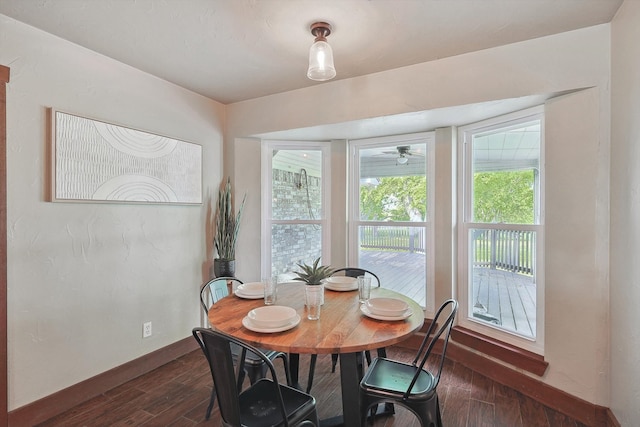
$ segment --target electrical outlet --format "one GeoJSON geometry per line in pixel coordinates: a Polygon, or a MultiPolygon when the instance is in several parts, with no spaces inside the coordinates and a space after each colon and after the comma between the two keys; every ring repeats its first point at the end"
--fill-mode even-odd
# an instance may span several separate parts
{"type": "Polygon", "coordinates": [[[152,334],[152,322],[150,321],[148,322],[143,323],[143,338],[146,338],[151,336],[152,334]]]}

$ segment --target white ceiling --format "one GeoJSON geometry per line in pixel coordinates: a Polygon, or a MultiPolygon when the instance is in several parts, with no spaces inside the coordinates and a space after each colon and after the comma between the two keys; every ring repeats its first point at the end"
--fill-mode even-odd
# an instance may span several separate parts
{"type": "Polygon", "coordinates": [[[610,22],[623,0],[203,0],[0,0],[0,13],[53,34],[226,104],[324,83],[309,81],[306,76],[309,46],[314,42],[308,26],[318,20],[327,20],[334,29],[328,40],[333,47],[338,79],[344,79],[590,26],[610,22]]]}

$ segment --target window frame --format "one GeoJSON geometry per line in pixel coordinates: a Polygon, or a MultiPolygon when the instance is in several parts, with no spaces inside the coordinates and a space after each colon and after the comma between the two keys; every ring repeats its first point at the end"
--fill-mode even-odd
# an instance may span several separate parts
{"type": "Polygon", "coordinates": [[[361,225],[377,225],[405,227],[424,227],[426,237],[424,258],[426,271],[425,283],[426,313],[431,315],[435,313],[435,252],[434,229],[435,195],[435,131],[349,140],[348,145],[349,156],[347,174],[348,183],[347,204],[347,219],[348,223],[347,232],[347,254],[349,265],[357,265],[359,256],[358,230],[361,225]],[[360,216],[360,150],[371,148],[414,144],[425,144],[425,173],[427,180],[427,206],[425,220],[420,222],[402,221],[393,222],[381,221],[363,221],[360,216]]]}
{"type": "Polygon", "coordinates": [[[322,250],[322,259],[331,260],[331,223],[330,219],[331,207],[331,143],[327,141],[300,141],[278,140],[263,140],[261,146],[261,255],[261,277],[270,276],[272,271],[272,226],[276,224],[319,224],[322,228],[321,238],[322,250]],[[276,149],[294,151],[310,151],[317,150],[321,152],[322,166],[322,217],[314,220],[306,219],[274,220],[272,216],[272,184],[273,174],[271,153],[276,149]]]}
{"type": "Polygon", "coordinates": [[[540,355],[544,355],[544,223],[545,177],[544,166],[545,126],[543,105],[458,127],[458,201],[458,234],[457,280],[456,291],[461,309],[458,318],[458,325],[474,331],[540,355]],[[474,134],[511,127],[534,120],[540,120],[540,159],[538,180],[539,192],[534,220],[535,224],[499,224],[500,227],[516,230],[532,230],[536,232],[535,268],[536,286],[536,338],[529,338],[469,317],[472,302],[469,296],[471,266],[469,264],[470,255],[468,235],[471,229],[483,228],[488,230],[499,226],[491,223],[473,222],[473,183],[472,139],[474,134]]]}

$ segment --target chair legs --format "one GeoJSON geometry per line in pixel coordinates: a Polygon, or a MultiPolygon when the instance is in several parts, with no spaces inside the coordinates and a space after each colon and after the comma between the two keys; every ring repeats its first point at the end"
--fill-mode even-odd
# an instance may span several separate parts
{"type": "Polygon", "coordinates": [[[215,387],[214,387],[212,391],[209,404],[207,408],[206,413],[205,420],[209,420],[214,404],[216,396],[215,387]]]}
{"type": "MultiPolygon", "coordinates": [[[[395,402],[410,409],[420,420],[420,425],[426,427],[443,427],[438,395],[434,394],[432,398],[425,402],[418,403],[404,402],[395,402]]],[[[361,396],[361,406],[360,411],[361,425],[365,426],[368,420],[371,426],[374,422],[375,409],[379,404],[394,405],[385,399],[369,399],[365,396],[361,396]]]]}
{"type": "MultiPolygon", "coordinates": [[[[334,373],[338,362],[338,354],[332,354],[332,367],[331,372],[334,373]]],[[[365,356],[367,363],[367,365],[371,365],[372,360],[370,351],[366,350],[368,351],[365,351],[365,356]]],[[[377,350],[378,352],[378,357],[386,357],[386,352],[384,348],[382,348],[377,350]]]]}
{"type": "MultiPolygon", "coordinates": [[[[317,355],[312,353],[310,360],[306,393],[309,394],[313,383],[313,381],[317,359],[317,355]]],[[[339,354],[332,354],[332,367],[331,372],[334,373],[339,358],[339,354]]],[[[364,371],[364,363],[362,359],[362,354],[359,355],[358,361],[360,372],[360,378],[364,371]]],[[[367,365],[371,365],[371,356],[369,351],[365,351],[365,357],[367,361],[367,365]]],[[[380,357],[381,352],[386,356],[385,348],[377,350],[380,357]]]]}
{"type": "Polygon", "coordinates": [[[331,372],[334,373],[335,371],[336,366],[338,362],[338,354],[332,354],[332,365],[331,372]]]}
{"type": "Polygon", "coordinates": [[[309,395],[313,382],[314,373],[317,359],[317,355],[316,354],[312,354],[310,360],[308,378],[306,392],[309,395]]]}

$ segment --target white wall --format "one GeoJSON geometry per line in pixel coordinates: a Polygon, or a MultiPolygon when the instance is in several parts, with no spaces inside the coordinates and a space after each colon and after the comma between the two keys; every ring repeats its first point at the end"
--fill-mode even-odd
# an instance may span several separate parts
{"type": "Polygon", "coordinates": [[[545,274],[545,358],[550,364],[547,378],[555,386],[594,403],[606,406],[608,401],[609,367],[608,239],[609,217],[609,132],[608,117],[599,119],[599,114],[608,109],[608,103],[602,104],[597,89],[589,89],[553,99],[547,103],[545,113],[545,274]]]}
{"type": "MultiPolygon", "coordinates": [[[[575,299],[568,310],[560,301],[547,301],[547,315],[555,323],[547,325],[545,332],[547,359],[550,365],[542,380],[551,385],[593,403],[608,406],[607,274],[608,226],[608,159],[610,106],[609,101],[610,25],[594,27],[467,54],[357,78],[342,80],[229,105],[225,141],[231,150],[237,139],[244,145],[242,138],[258,134],[467,104],[594,87],[579,99],[590,103],[579,110],[586,113],[584,132],[589,132],[588,149],[578,157],[593,168],[589,186],[563,189],[564,182],[547,183],[554,188],[550,202],[579,190],[581,207],[590,216],[574,218],[563,203],[553,211],[565,221],[553,225],[561,228],[576,220],[579,230],[593,234],[588,240],[589,247],[580,248],[576,256],[578,265],[566,270],[557,267],[545,281],[555,289],[549,295],[575,299]],[[574,349],[564,343],[567,331],[573,334],[572,341],[580,344],[580,351],[591,356],[577,358],[574,349]],[[586,328],[580,328],[576,312],[595,315],[586,328]],[[585,276],[580,288],[590,292],[578,292],[572,277],[577,268],[585,276]],[[558,327],[565,324],[574,325],[570,329],[558,327]]],[[[259,276],[260,252],[255,247],[255,237],[260,233],[259,220],[245,223],[239,237],[237,269],[248,276],[259,276]]],[[[564,140],[574,126],[580,127],[582,122],[574,117],[566,127],[558,126],[546,144],[566,145],[560,152],[581,150],[580,139],[564,140]]],[[[586,173],[575,157],[562,155],[547,166],[553,177],[574,173],[579,177],[586,173]]],[[[244,155],[234,157],[235,175],[244,186],[259,183],[259,168],[245,168],[244,164],[255,164],[244,155]]],[[[558,103],[553,110],[558,117],[569,116],[576,102],[558,103]]],[[[558,248],[546,246],[546,255],[549,260],[563,254],[569,244],[558,248]]],[[[450,292],[451,282],[437,278],[439,298],[450,292]]],[[[450,268],[447,264],[436,266],[436,271],[450,268]]],[[[237,191],[246,190],[239,185],[237,191]]]]}
{"type": "Polygon", "coordinates": [[[46,177],[45,108],[50,107],[203,145],[203,189],[217,188],[221,178],[222,137],[224,106],[134,69],[0,15],[0,63],[11,68],[11,79],[7,87],[8,293],[9,410],[14,409],[189,336],[193,327],[201,324],[198,289],[210,272],[206,261],[210,244],[205,237],[206,206],[48,203],[44,200],[46,177]],[[143,340],[141,330],[143,321],[153,321],[153,337],[143,340]]]}
{"type": "Polygon", "coordinates": [[[640,252],[640,166],[640,47],[640,2],[626,0],[612,22],[612,113],[611,162],[612,166],[611,181],[611,296],[611,409],[623,426],[640,426],[640,337],[640,264],[637,259],[640,252]]]}

